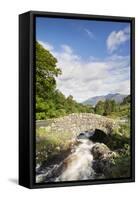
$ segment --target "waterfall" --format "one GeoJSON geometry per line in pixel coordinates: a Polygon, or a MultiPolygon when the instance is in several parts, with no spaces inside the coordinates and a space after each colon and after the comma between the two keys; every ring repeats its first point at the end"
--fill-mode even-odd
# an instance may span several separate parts
{"type": "Polygon", "coordinates": [[[92,150],[93,143],[87,139],[83,139],[81,140],[79,145],[75,147],[74,152],[70,155],[63,161],[64,169],[59,177],[56,178],[56,181],[67,181],[78,180],[82,180],[93,179],[95,174],[93,169],[92,166],[93,157],[91,153],[91,148],[92,150]]]}
{"type": "Polygon", "coordinates": [[[66,181],[83,180],[94,179],[95,172],[94,171],[92,167],[93,157],[91,151],[92,148],[94,144],[88,139],[79,139],[78,141],[79,145],[78,143],[72,150],[72,153],[59,164],[56,164],[50,167],[44,168],[46,169],[42,171],[42,173],[36,176],[36,182],[51,182],[66,181]]]}

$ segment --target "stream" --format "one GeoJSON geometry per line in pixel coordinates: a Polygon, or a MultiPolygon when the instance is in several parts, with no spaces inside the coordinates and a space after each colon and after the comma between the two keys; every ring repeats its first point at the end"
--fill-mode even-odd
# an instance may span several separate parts
{"type": "MultiPolygon", "coordinates": [[[[42,169],[38,167],[36,170],[36,183],[45,182],[51,182],[66,181],[83,180],[94,179],[99,176],[95,171],[93,168],[94,159],[93,158],[92,149],[95,144],[88,138],[94,133],[88,134],[90,133],[85,133],[85,136],[82,132],[77,139],[77,145],[76,145],[72,148],[71,152],[65,159],[61,161],[57,164],[53,164],[46,167],[43,167],[42,169]]],[[[102,176],[103,178],[103,174],[100,174],[100,178],[102,176]]]]}

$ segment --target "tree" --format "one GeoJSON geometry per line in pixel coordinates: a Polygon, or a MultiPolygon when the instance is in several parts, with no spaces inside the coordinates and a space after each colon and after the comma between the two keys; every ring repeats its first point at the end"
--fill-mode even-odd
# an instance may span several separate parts
{"type": "Polygon", "coordinates": [[[86,112],[93,112],[93,108],[89,106],[86,106],[80,103],[78,103],[74,100],[72,95],[70,95],[66,98],[63,93],[59,91],[56,87],[56,79],[60,74],[61,76],[61,71],[57,66],[57,59],[47,50],[41,45],[37,42],[36,43],[36,119],[38,120],[63,116],[71,113],[86,112]]]}
{"type": "Polygon", "coordinates": [[[111,112],[115,112],[117,108],[117,106],[115,100],[111,100],[111,112]]]}
{"type": "Polygon", "coordinates": [[[101,115],[103,115],[104,111],[104,102],[102,101],[98,101],[98,102],[95,107],[95,113],[101,115]]]}
{"type": "Polygon", "coordinates": [[[42,98],[46,100],[48,98],[52,96],[54,91],[56,88],[56,82],[55,77],[56,77],[61,74],[61,70],[56,66],[57,62],[57,60],[48,50],[44,49],[42,45],[40,45],[37,41],[36,43],[36,94],[37,96],[42,98]]]}
{"type": "Polygon", "coordinates": [[[57,67],[57,59],[47,50],[43,48],[44,47],[37,42],[36,43],[36,114],[37,112],[36,117],[38,119],[43,119],[48,117],[54,116],[54,112],[55,108],[53,101],[53,95],[55,94],[56,86],[56,82],[55,78],[59,75],[61,74],[61,70],[57,67]],[[50,111],[51,109],[51,113],[50,111]]]}
{"type": "Polygon", "coordinates": [[[104,111],[103,115],[109,115],[113,112],[116,112],[117,108],[117,104],[116,104],[115,100],[106,100],[104,104],[104,111]]]}
{"type": "Polygon", "coordinates": [[[125,104],[130,103],[130,99],[131,101],[130,96],[129,94],[128,96],[124,98],[122,104],[125,104]]]}
{"type": "Polygon", "coordinates": [[[104,113],[102,114],[107,115],[111,114],[112,110],[112,104],[110,100],[106,100],[104,106],[104,113]]]}

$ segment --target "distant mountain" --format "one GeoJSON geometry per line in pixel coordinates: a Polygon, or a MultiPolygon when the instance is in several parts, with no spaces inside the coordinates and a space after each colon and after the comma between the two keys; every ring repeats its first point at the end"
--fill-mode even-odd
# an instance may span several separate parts
{"type": "Polygon", "coordinates": [[[116,102],[116,103],[120,103],[123,102],[124,98],[128,96],[128,95],[117,93],[113,94],[109,93],[109,94],[101,96],[97,96],[90,98],[83,102],[82,103],[86,105],[91,105],[95,106],[96,105],[98,101],[113,100],[117,101],[116,102]]]}

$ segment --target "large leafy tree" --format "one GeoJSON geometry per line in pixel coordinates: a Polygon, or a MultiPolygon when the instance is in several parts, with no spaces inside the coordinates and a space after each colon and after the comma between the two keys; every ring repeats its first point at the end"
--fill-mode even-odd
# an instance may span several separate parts
{"type": "Polygon", "coordinates": [[[57,77],[60,73],[61,75],[61,71],[57,66],[57,60],[48,50],[44,49],[42,45],[37,42],[36,43],[36,96],[40,98],[41,96],[41,98],[46,100],[52,96],[54,91],[55,91],[56,87],[56,82],[55,77],[57,77]]]}
{"type": "Polygon", "coordinates": [[[61,70],[57,67],[57,60],[48,50],[44,49],[42,45],[37,42],[36,43],[36,118],[39,119],[44,119],[50,115],[52,115],[54,118],[54,114],[53,114],[55,110],[53,100],[53,95],[55,94],[56,86],[56,82],[55,78],[59,75],[61,74],[61,70]]]}

